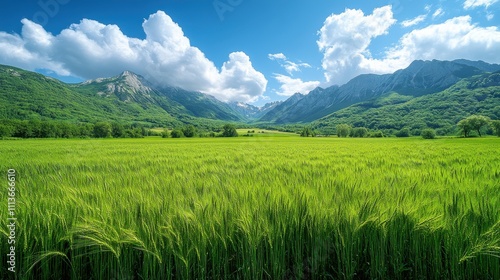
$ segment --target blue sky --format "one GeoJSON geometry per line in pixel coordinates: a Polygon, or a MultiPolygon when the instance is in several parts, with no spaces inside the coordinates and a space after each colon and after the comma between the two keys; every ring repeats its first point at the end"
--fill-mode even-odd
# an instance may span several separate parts
{"type": "Polygon", "coordinates": [[[449,60],[461,58],[500,63],[500,0],[407,1],[403,0],[379,1],[357,1],[319,0],[314,1],[284,0],[267,1],[255,0],[150,0],[93,1],[57,0],[23,1],[5,0],[0,11],[0,63],[37,71],[70,82],[117,75],[125,70],[133,71],[159,84],[168,84],[211,94],[224,101],[239,101],[262,105],[266,102],[285,99],[296,92],[306,93],[318,86],[326,87],[335,84],[342,84],[362,73],[390,73],[407,66],[415,59],[432,59],[449,60]]]}

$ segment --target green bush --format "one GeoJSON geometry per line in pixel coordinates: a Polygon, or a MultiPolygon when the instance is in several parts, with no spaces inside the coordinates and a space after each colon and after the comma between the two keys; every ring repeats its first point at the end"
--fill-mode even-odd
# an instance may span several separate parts
{"type": "Polygon", "coordinates": [[[409,137],[410,135],[410,130],[408,128],[404,128],[402,129],[395,134],[397,138],[398,137],[409,137]]]}
{"type": "Polygon", "coordinates": [[[368,134],[368,129],[364,127],[356,127],[352,129],[351,129],[350,133],[350,137],[354,137],[363,138],[367,136],[368,134]]]}
{"type": "Polygon", "coordinates": [[[374,138],[383,138],[384,136],[383,132],[379,130],[380,131],[376,131],[370,134],[369,137],[374,138]]]}
{"type": "Polygon", "coordinates": [[[188,125],[182,129],[183,135],[186,137],[191,138],[196,136],[196,128],[192,125],[188,125]]]}
{"type": "Polygon", "coordinates": [[[183,131],[178,129],[174,129],[171,133],[171,137],[174,138],[180,138],[184,137],[184,135],[183,131]]]}
{"type": "Polygon", "coordinates": [[[436,132],[432,129],[425,129],[423,130],[422,130],[421,134],[422,138],[427,139],[435,139],[436,135],[436,132]]]}
{"type": "Polygon", "coordinates": [[[230,124],[225,124],[223,128],[222,137],[238,137],[238,134],[235,126],[230,124]]]}
{"type": "Polygon", "coordinates": [[[491,127],[492,127],[494,131],[496,136],[500,137],[500,120],[495,120],[491,121],[491,127]]]}
{"type": "MultiPolygon", "coordinates": [[[[94,125],[94,137],[97,138],[107,138],[112,136],[112,127],[110,123],[106,122],[99,122],[94,125]]],[[[41,123],[44,124],[46,123],[41,123]]]]}
{"type": "Polygon", "coordinates": [[[345,137],[349,136],[351,130],[351,126],[347,124],[340,124],[336,126],[337,136],[346,138],[345,137]]]}

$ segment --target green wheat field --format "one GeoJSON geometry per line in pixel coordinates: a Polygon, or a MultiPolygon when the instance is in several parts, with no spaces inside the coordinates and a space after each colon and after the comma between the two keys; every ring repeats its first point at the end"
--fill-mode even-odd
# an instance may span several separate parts
{"type": "Polygon", "coordinates": [[[9,230],[1,226],[1,279],[128,279],[500,279],[500,138],[449,139],[425,140],[419,138],[399,139],[356,139],[288,137],[277,135],[266,137],[250,137],[203,139],[163,139],[156,137],[141,139],[36,140],[0,141],[0,169],[2,173],[2,223],[7,224],[8,169],[16,169],[16,273],[7,272],[9,230]]]}

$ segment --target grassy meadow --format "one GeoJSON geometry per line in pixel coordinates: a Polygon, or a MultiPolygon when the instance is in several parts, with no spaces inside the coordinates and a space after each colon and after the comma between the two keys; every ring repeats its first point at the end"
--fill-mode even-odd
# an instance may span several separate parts
{"type": "MultiPolygon", "coordinates": [[[[194,139],[162,139],[158,137],[141,139],[39,140],[0,141],[0,162],[3,207],[7,210],[7,170],[16,169],[16,218],[16,274],[7,271],[8,231],[6,226],[0,227],[2,279],[152,279],[500,279],[500,138],[449,139],[425,140],[416,138],[402,139],[356,139],[288,137],[283,136],[194,139]]],[[[8,211],[1,210],[0,219],[6,224],[8,211]]]]}

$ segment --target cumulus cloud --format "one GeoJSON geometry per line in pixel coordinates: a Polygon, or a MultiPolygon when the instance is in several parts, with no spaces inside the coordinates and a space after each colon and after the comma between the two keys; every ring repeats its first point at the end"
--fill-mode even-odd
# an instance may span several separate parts
{"type": "Polygon", "coordinates": [[[463,5],[464,8],[467,9],[471,9],[483,6],[487,8],[497,2],[499,1],[497,0],[466,0],[463,5]]]}
{"type": "Polygon", "coordinates": [[[399,45],[387,52],[387,59],[401,61],[402,64],[407,64],[416,59],[431,59],[450,60],[462,58],[473,60],[484,60],[490,62],[500,62],[498,54],[500,51],[500,32],[497,27],[480,27],[471,23],[471,16],[463,16],[450,19],[440,24],[433,25],[420,29],[414,30],[404,35],[400,40],[399,45]]]}
{"type": "Polygon", "coordinates": [[[388,30],[396,21],[393,17],[391,6],[385,6],[380,8],[375,9],[371,15],[364,15],[363,11],[359,10],[347,9],[342,14],[333,14],[327,18],[319,32],[320,37],[317,43],[321,52],[323,52],[322,68],[326,71],[325,76],[327,83],[337,83],[342,84],[357,75],[367,71],[362,66],[371,55],[368,49],[372,39],[382,35],[387,34],[388,30]]]}
{"type": "Polygon", "coordinates": [[[278,61],[282,67],[286,70],[289,75],[293,75],[294,72],[298,72],[301,71],[301,68],[311,68],[311,67],[308,63],[304,63],[302,62],[296,63],[290,60],[282,53],[278,53],[276,54],[270,54],[269,53],[268,58],[272,60],[278,61]]]}
{"type": "Polygon", "coordinates": [[[415,29],[401,37],[397,44],[386,51],[382,58],[378,59],[372,58],[368,49],[372,39],[386,33],[391,24],[395,23],[389,6],[374,10],[372,15],[365,16],[360,10],[347,10],[339,15],[333,15],[328,18],[320,31],[320,38],[318,42],[319,49],[323,52],[323,69],[328,83],[342,84],[360,74],[367,73],[375,73],[379,74],[390,73],[406,67],[413,61],[418,59],[427,60],[437,59],[442,60],[466,59],[473,60],[482,60],[494,63],[500,63],[500,32],[496,26],[482,27],[473,23],[470,16],[455,17],[439,24],[430,25],[420,29],[415,29]]]}
{"type": "Polygon", "coordinates": [[[400,23],[404,27],[410,27],[418,24],[424,21],[427,17],[427,15],[420,15],[415,18],[410,20],[406,20],[400,23]]]}
{"type": "Polygon", "coordinates": [[[158,11],[143,22],[142,26],[146,35],[145,39],[127,37],[117,25],[105,25],[94,20],[84,19],[79,23],[72,25],[55,36],[49,33],[41,26],[27,19],[22,20],[23,27],[21,35],[0,32],[0,63],[12,65],[31,70],[38,69],[47,69],[64,76],[74,75],[86,79],[114,76],[126,69],[146,77],[159,84],[165,84],[208,93],[224,101],[239,101],[250,102],[256,100],[266,90],[267,81],[263,74],[254,69],[249,57],[245,53],[237,52],[229,54],[229,60],[223,64],[220,70],[205,55],[200,49],[191,45],[190,40],[184,34],[181,27],[162,11],[158,11]]]}
{"type": "Polygon", "coordinates": [[[298,78],[295,79],[291,77],[284,75],[279,74],[275,74],[274,78],[281,84],[280,89],[276,91],[277,94],[283,96],[291,96],[296,93],[308,94],[311,91],[320,85],[320,81],[311,81],[305,82],[298,78]]]}
{"type": "Polygon", "coordinates": [[[220,86],[224,93],[226,100],[237,101],[235,100],[255,101],[264,92],[267,82],[263,74],[255,70],[253,67],[249,57],[243,52],[232,52],[229,57],[229,61],[224,63],[220,75],[220,86]],[[257,95],[254,93],[260,93],[257,95]]]}

